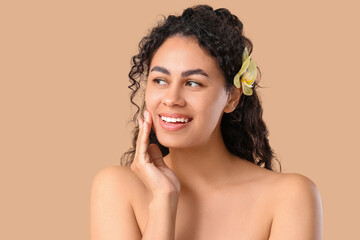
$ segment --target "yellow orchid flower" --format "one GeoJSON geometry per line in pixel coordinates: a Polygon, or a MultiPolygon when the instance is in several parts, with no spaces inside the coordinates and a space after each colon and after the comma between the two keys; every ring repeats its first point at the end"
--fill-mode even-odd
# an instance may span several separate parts
{"type": "Polygon", "coordinates": [[[241,85],[244,94],[249,96],[253,94],[252,87],[253,89],[253,84],[257,76],[257,69],[256,64],[251,58],[249,55],[247,47],[245,47],[242,58],[243,63],[242,64],[240,71],[235,75],[234,80],[234,85],[238,88],[240,88],[240,82],[241,80],[241,85]]]}

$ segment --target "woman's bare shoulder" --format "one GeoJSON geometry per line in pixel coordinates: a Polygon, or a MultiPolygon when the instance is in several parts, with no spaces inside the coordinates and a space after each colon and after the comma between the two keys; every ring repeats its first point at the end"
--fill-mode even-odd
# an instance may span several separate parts
{"type": "Polygon", "coordinates": [[[287,188],[296,186],[302,188],[316,188],[316,184],[309,178],[304,175],[297,173],[280,173],[279,175],[278,173],[279,179],[279,184],[281,184],[281,186],[287,189],[287,188]]]}
{"type": "Polygon", "coordinates": [[[283,173],[266,169],[251,163],[247,163],[246,171],[247,179],[260,188],[258,189],[266,189],[269,194],[274,202],[278,202],[283,201],[286,199],[290,200],[294,197],[298,196],[302,196],[301,199],[305,201],[306,199],[303,197],[312,198],[320,198],[320,194],[316,185],[311,179],[301,174],[297,173],[283,173]]]}
{"type": "Polygon", "coordinates": [[[272,185],[276,191],[287,191],[296,189],[300,191],[309,190],[316,190],[317,188],[314,182],[309,178],[301,174],[297,173],[285,173],[269,170],[252,163],[244,161],[243,165],[240,167],[244,167],[244,162],[246,167],[245,169],[247,173],[249,178],[257,181],[261,184],[272,185]]]}
{"type": "Polygon", "coordinates": [[[322,231],[322,200],[318,189],[315,183],[309,178],[301,174],[295,173],[276,173],[271,175],[271,199],[273,210],[273,218],[271,230],[271,235],[270,239],[321,239],[322,231]]]}
{"type": "Polygon", "coordinates": [[[272,179],[273,191],[275,191],[276,196],[278,196],[282,198],[288,196],[288,197],[294,194],[300,195],[302,196],[318,194],[318,190],[316,184],[309,178],[304,175],[297,173],[284,173],[274,172],[268,177],[272,179]]]}
{"type": "Polygon", "coordinates": [[[90,225],[91,239],[104,239],[105,235],[108,239],[110,235],[113,239],[141,239],[141,235],[133,209],[131,199],[133,195],[134,185],[136,185],[137,180],[135,175],[131,171],[130,167],[120,166],[110,166],[99,171],[95,176],[92,183],[90,202],[90,225]]]}
{"type": "Polygon", "coordinates": [[[137,176],[135,175],[129,166],[113,165],[100,170],[95,176],[93,180],[93,184],[95,182],[100,182],[100,184],[106,184],[108,188],[109,187],[113,187],[118,189],[122,189],[123,194],[127,194],[134,190],[134,187],[140,184],[141,183],[137,176]]]}
{"type": "Polygon", "coordinates": [[[266,196],[263,200],[269,203],[271,207],[269,212],[272,216],[271,233],[270,239],[321,239],[322,233],[323,218],[322,213],[322,202],[320,193],[315,183],[308,177],[298,173],[282,173],[273,171],[258,167],[252,169],[253,175],[256,183],[255,186],[258,186],[259,192],[266,192],[266,196]]]}
{"type": "MultiPolygon", "coordinates": [[[[131,177],[130,167],[117,165],[113,165],[115,166],[109,166],[100,170],[95,176],[94,179],[94,181],[105,180],[110,180],[110,179],[114,180],[118,179],[125,180],[131,177]]],[[[121,183],[123,182],[114,181],[112,181],[110,182],[122,184],[121,183]]]]}
{"type": "Polygon", "coordinates": [[[125,176],[129,175],[131,170],[130,167],[131,166],[112,165],[114,166],[109,166],[102,169],[96,174],[95,178],[99,176],[103,177],[104,176],[109,176],[109,175],[114,177],[125,176]]]}

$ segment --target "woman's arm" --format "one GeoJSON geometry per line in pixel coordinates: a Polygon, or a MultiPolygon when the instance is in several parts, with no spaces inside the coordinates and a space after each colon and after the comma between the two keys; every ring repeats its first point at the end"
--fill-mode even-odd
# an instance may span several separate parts
{"type": "Polygon", "coordinates": [[[147,222],[142,240],[154,240],[152,239],[161,240],[175,240],[175,226],[177,210],[178,200],[178,196],[174,196],[168,195],[170,196],[154,196],[149,206],[149,217],[147,222]]]}
{"type": "Polygon", "coordinates": [[[280,174],[283,175],[277,188],[276,193],[277,197],[276,198],[274,212],[274,216],[269,240],[321,240],[322,238],[323,223],[322,208],[322,203],[320,194],[315,185],[311,180],[300,174],[280,174]]]}
{"type": "Polygon", "coordinates": [[[130,172],[125,167],[117,166],[112,166],[101,170],[95,177],[92,184],[90,202],[90,240],[118,240],[122,239],[141,240],[141,234],[129,199],[130,187],[131,185],[129,175],[130,172]]]}
{"type": "Polygon", "coordinates": [[[90,240],[118,240],[122,239],[141,240],[150,240],[154,239],[161,240],[173,240],[175,235],[175,225],[178,199],[178,195],[173,194],[154,195],[149,207],[149,213],[147,223],[142,237],[135,217],[131,203],[129,200],[132,189],[131,179],[132,180],[130,169],[120,166],[114,166],[103,169],[94,178],[91,190],[90,211],[90,240]]]}

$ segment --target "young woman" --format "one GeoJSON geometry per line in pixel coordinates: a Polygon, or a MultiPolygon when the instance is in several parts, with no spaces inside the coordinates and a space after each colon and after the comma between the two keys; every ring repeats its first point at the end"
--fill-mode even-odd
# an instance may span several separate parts
{"type": "Polygon", "coordinates": [[[243,35],[243,24],[226,9],[213,10],[210,6],[203,5],[186,9],[181,16],[169,16],[141,40],[139,54],[133,57],[133,65],[129,75],[133,92],[131,99],[132,103],[139,89],[145,89],[145,100],[134,117],[135,127],[133,146],[122,158],[122,166],[113,166],[100,171],[94,179],[91,196],[91,240],[113,239],[202,240],[246,239],[297,240],[317,240],[322,238],[322,211],[320,194],[313,182],[300,174],[280,173],[273,170],[274,154],[269,144],[267,128],[262,119],[262,108],[257,93],[257,67],[251,56],[252,42],[243,35]]]}

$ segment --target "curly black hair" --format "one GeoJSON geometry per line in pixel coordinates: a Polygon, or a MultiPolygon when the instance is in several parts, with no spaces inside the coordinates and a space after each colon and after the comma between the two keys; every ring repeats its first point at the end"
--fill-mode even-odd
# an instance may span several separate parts
{"type": "MultiPolygon", "coordinates": [[[[128,75],[131,83],[129,87],[132,91],[130,98],[131,103],[135,105],[137,109],[132,120],[135,126],[133,134],[132,148],[130,149],[121,156],[121,165],[129,166],[132,162],[136,151],[136,143],[139,131],[137,118],[140,113],[142,117],[145,106],[145,102],[143,98],[140,108],[134,100],[143,82],[146,82],[151,61],[155,53],[167,38],[176,35],[188,37],[196,37],[200,47],[209,53],[215,58],[224,75],[226,82],[226,88],[229,92],[233,85],[233,79],[241,67],[243,52],[246,46],[251,55],[253,46],[250,40],[243,35],[243,25],[241,21],[227,9],[221,8],[214,10],[211,6],[205,5],[199,5],[185,9],[181,16],[169,15],[155,27],[139,42],[139,53],[132,57],[132,67],[128,75]]],[[[253,90],[253,94],[249,96],[242,94],[238,104],[233,112],[224,114],[221,120],[221,130],[225,145],[231,153],[265,168],[274,171],[273,160],[279,161],[275,158],[274,152],[269,144],[267,128],[262,118],[263,110],[256,90],[259,86],[256,78],[253,90]]],[[[158,145],[164,157],[169,153],[169,149],[161,145],[157,139],[155,132],[151,129],[150,136],[150,143],[154,143],[158,145]]],[[[281,172],[281,166],[279,162],[280,170],[281,172]]]]}

